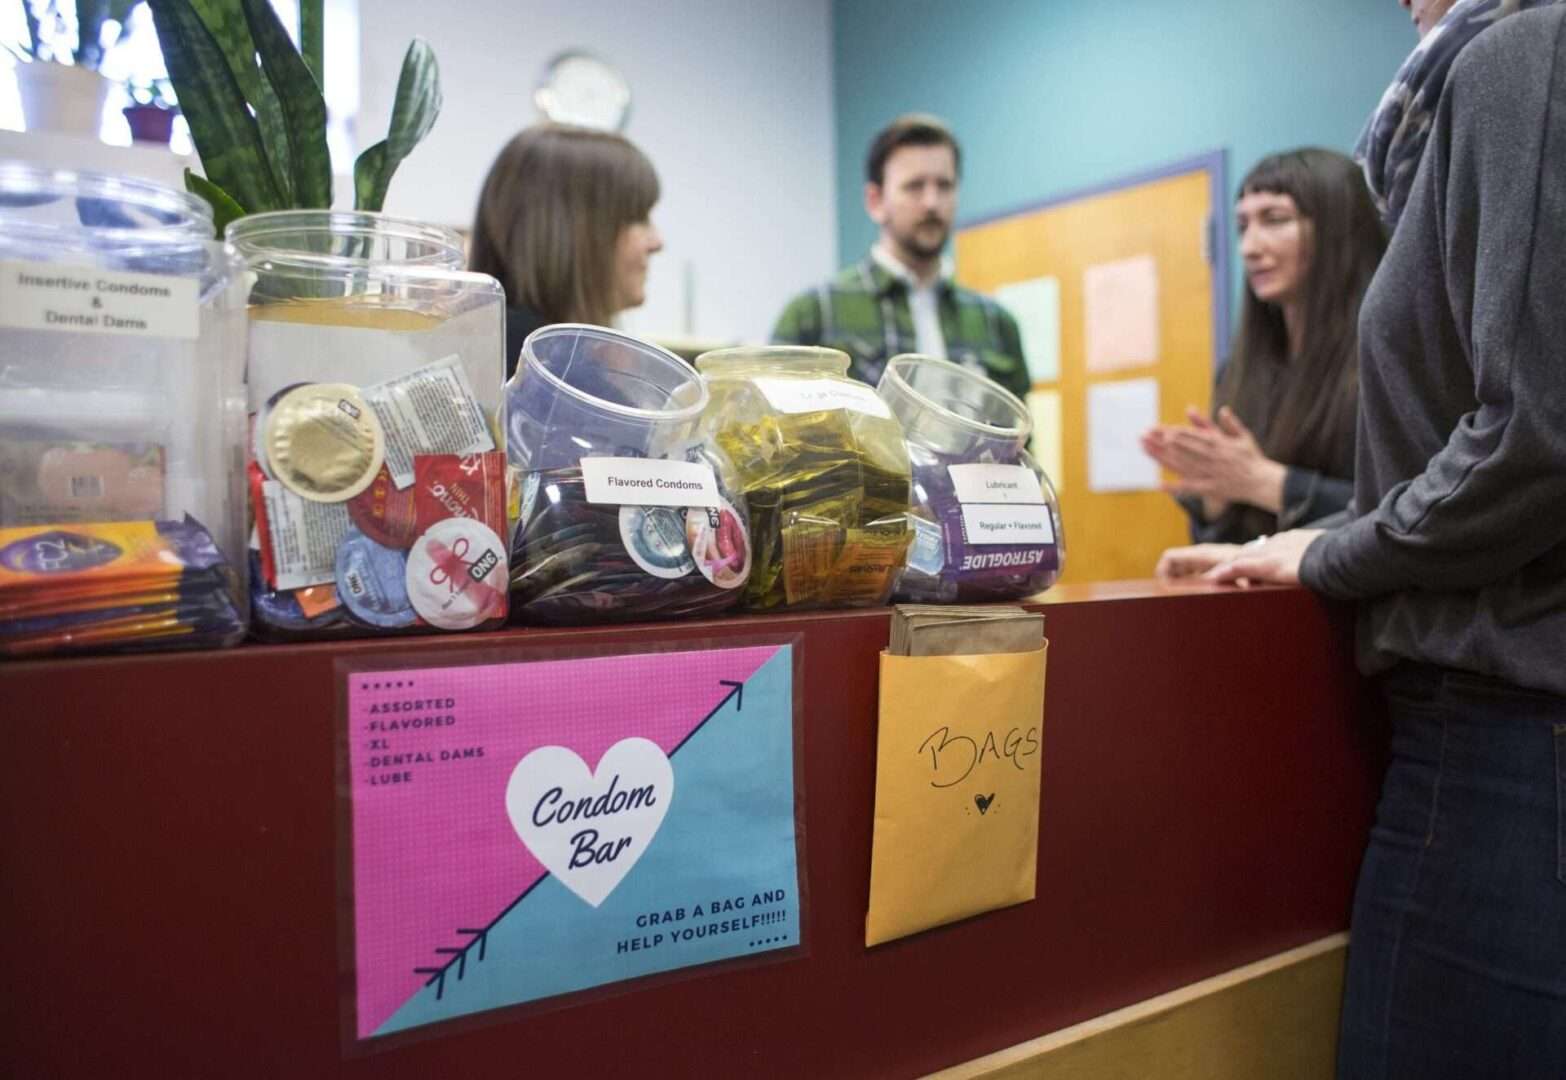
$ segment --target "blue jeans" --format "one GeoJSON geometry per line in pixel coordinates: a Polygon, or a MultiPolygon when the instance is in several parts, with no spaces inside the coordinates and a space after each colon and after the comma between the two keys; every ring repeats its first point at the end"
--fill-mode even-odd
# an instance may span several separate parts
{"type": "Polygon", "coordinates": [[[1382,679],[1392,724],[1392,756],[1354,900],[1338,1061],[1341,1080],[1566,1079],[1566,699],[1470,674],[1405,664],[1382,679]]]}

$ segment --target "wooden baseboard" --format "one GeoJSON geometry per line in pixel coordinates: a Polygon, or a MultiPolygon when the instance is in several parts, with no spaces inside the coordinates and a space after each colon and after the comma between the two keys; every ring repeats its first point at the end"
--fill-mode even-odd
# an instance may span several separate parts
{"type": "Polygon", "coordinates": [[[941,1080],[1201,1080],[1330,1080],[1333,1073],[1348,934],[1338,934],[932,1075],[941,1080]]]}

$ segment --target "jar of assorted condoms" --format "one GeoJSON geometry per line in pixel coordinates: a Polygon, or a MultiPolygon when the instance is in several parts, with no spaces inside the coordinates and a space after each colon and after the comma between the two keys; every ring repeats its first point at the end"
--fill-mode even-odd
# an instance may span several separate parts
{"type": "Polygon", "coordinates": [[[1009,600],[1033,595],[1053,585],[1063,570],[1065,552],[1058,505],[1050,480],[1024,449],[1031,430],[1029,412],[1018,398],[982,374],[943,360],[905,353],[890,360],[876,390],[904,427],[912,469],[912,521],[917,535],[896,589],[897,600],[920,602],[1009,600]]]}
{"type": "Polygon", "coordinates": [[[696,431],[707,400],[706,388],[692,367],[667,351],[627,335],[597,327],[563,324],[537,329],[524,343],[518,368],[507,388],[507,454],[521,494],[512,547],[512,608],[518,622],[562,625],[713,615],[735,607],[751,571],[747,510],[732,467],[720,450],[696,431]]]}
{"type": "Polygon", "coordinates": [[[210,207],[188,193],[124,177],[0,162],[0,656],[223,646],[242,639],[247,621],[241,472],[236,466],[244,436],[244,302],[242,269],[232,250],[215,241],[210,207]]]}
{"type": "Polygon", "coordinates": [[[259,637],[294,638],[494,627],[507,616],[509,505],[500,421],[504,296],[492,277],[465,272],[461,238],[450,229],[368,212],[287,211],[249,216],[230,224],[227,235],[255,278],[249,294],[249,436],[247,445],[254,627],[259,637]]]}
{"type": "Polygon", "coordinates": [[[910,463],[901,428],[888,405],[869,387],[846,376],[849,359],[842,351],[813,348],[726,348],[697,358],[711,398],[702,420],[701,431],[733,461],[750,515],[754,566],[744,596],[745,607],[755,611],[876,605],[886,602],[914,537],[909,520],[910,463]]]}

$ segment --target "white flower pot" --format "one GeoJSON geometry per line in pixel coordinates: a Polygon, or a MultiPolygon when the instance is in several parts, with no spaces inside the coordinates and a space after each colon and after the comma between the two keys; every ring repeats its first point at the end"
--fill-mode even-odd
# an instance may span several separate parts
{"type": "Polygon", "coordinates": [[[21,99],[26,130],[68,133],[98,138],[104,109],[113,83],[92,70],[83,67],[50,62],[17,63],[14,68],[21,99]]]}

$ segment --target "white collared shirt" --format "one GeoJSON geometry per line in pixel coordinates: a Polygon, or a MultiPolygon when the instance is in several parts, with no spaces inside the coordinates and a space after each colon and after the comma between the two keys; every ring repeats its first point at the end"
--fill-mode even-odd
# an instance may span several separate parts
{"type": "Polygon", "coordinates": [[[920,283],[909,269],[880,245],[876,244],[871,247],[871,257],[888,273],[907,284],[911,314],[915,332],[916,346],[919,353],[943,359],[947,359],[945,342],[940,320],[938,287],[949,271],[943,259],[940,273],[928,283],[920,283]]]}

